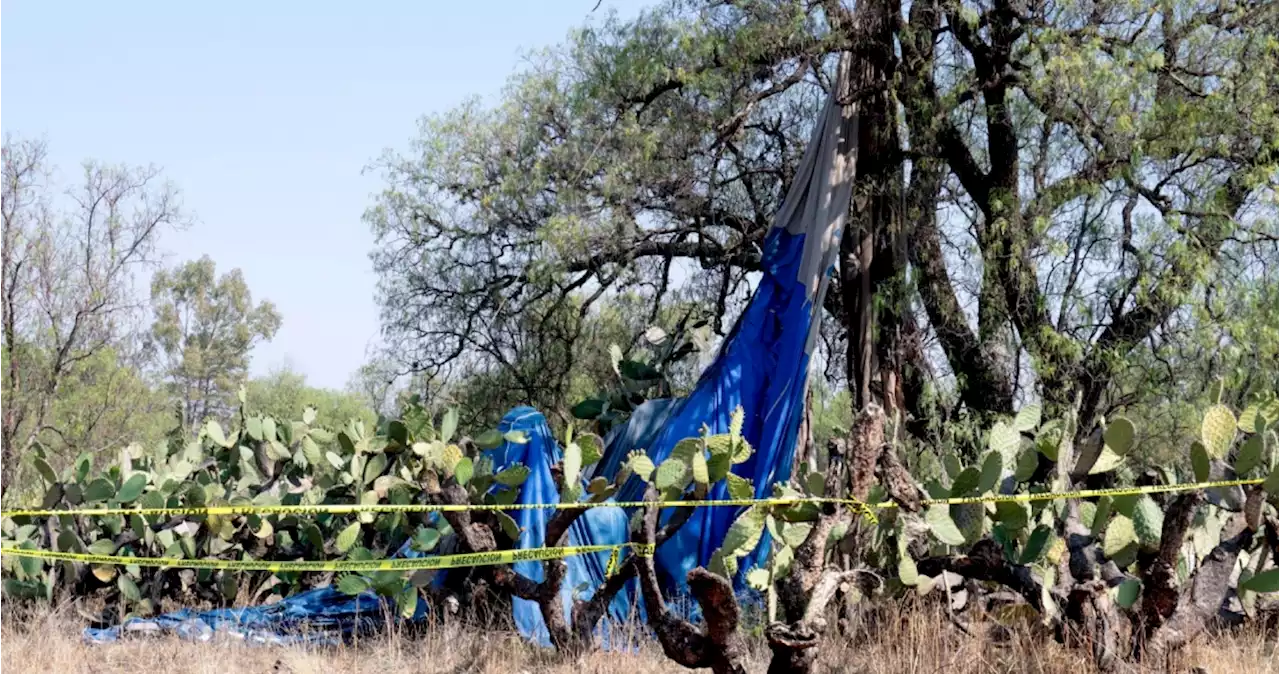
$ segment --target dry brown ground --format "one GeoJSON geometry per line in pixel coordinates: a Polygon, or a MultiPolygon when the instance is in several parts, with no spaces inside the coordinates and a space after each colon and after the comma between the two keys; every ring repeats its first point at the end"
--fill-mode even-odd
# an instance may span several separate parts
{"type": "MultiPolygon", "coordinates": [[[[6,674],[29,672],[110,674],[128,672],[253,673],[331,674],[337,672],[365,672],[380,674],[439,673],[549,673],[606,672],[610,674],[646,674],[687,671],[664,659],[656,644],[639,638],[633,652],[595,652],[575,661],[527,645],[510,632],[466,630],[458,626],[442,626],[412,635],[395,632],[338,648],[264,647],[232,642],[195,644],[168,638],[135,638],[115,644],[91,646],[80,641],[81,621],[73,610],[22,612],[6,607],[0,617],[0,666],[6,674]]],[[[1088,659],[1026,629],[997,640],[988,629],[971,625],[972,637],[960,632],[941,615],[928,609],[896,609],[876,627],[861,627],[853,637],[831,637],[821,652],[817,671],[866,674],[1011,673],[1084,674],[1093,671],[1088,659]]],[[[1200,638],[1173,661],[1144,671],[1194,672],[1198,667],[1212,674],[1277,672],[1276,631],[1254,628],[1200,638]]],[[[754,671],[764,671],[769,653],[762,643],[754,643],[754,671]]]]}

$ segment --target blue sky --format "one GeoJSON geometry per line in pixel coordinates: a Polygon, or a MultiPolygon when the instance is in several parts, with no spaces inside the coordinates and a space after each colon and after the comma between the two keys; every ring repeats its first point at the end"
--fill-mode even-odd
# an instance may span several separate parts
{"type": "Polygon", "coordinates": [[[631,17],[646,1],[605,0],[592,15],[595,0],[332,2],[54,2],[50,0],[6,0],[0,20],[0,125],[5,133],[46,138],[63,180],[85,159],[158,166],[182,191],[186,207],[198,218],[194,228],[166,236],[160,244],[174,262],[209,254],[222,270],[241,268],[256,299],[271,299],[283,315],[283,326],[273,341],[254,350],[253,373],[263,373],[288,362],[317,386],[342,387],[378,337],[375,276],[366,256],[374,242],[360,216],[380,186],[376,175],[361,176],[362,169],[385,149],[406,146],[421,115],[449,109],[474,94],[492,100],[528,51],[560,42],[570,29],[614,11],[631,17]]]}

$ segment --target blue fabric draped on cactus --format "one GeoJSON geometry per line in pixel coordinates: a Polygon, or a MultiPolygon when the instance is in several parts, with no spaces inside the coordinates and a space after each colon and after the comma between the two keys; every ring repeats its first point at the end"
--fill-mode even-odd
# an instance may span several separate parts
{"type": "MultiPolygon", "coordinates": [[[[678,441],[699,435],[704,425],[714,434],[727,432],[732,412],[741,405],[745,412],[744,437],[756,451],[748,461],[733,468],[737,475],[751,479],[757,497],[769,496],[775,484],[788,480],[804,403],[810,359],[850,197],[856,156],[857,119],[852,103],[847,106],[849,55],[842,56],[836,81],[842,89],[829,97],[788,193],[763,244],[760,281],[746,309],[691,393],[682,400],[650,401],[635,411],[629,422],[609,435],[604,456],[582,479],[600,476],[613,479],[631,449],[644,449],[656,465],[669,456],[678,441]]],[[[254,641],[318,640],[297,629],[325,630],[327,640],[360,629],[371,616],[382,616],[385,601],[369,592],[352,598],[329,587],[292,596],[272,605],[198,613],[184,610],[149,621],[131,620],[121,627],[85,631],[88,639],[107,642],[136,629],[170,631],[201,639],[223,630],[254,641]]],[[[498,470],[520,462],[531,471],[517,498],[521,504],[551,504],[561,500],[550,469],[562,455],[541,413],[522,406],[505,415],[500,431],[521,431],[528,442],[507,442],[488,453],[498,470]]],[[[674,603],[680,603],[689,569],[708,563],[740,509],[702,508],[655,553],[659,570],[674,603]]],[[[568,545],[617,545],[628,541],[629,514],[616,506],[589,509],[569,530],[568,545]]],[[[561,596],[567,613],[574,595],[586,598],[604,581],[609,552],[570,557],[561,596]]],[[[521,530],[519,548],[543,547],[546,527],[554,509],[513,510],[521,530]]],[[[514,619],[522,635],[547,645],[550,638],[535,603],[515,599],[514,619]]],[[[634,607],[634,586],[621,591],[609,606],[613,620],[626,619],[634,607]]],[[[634,477],[615,495],[618,501],[642,500],[645,484],[634,477]]],[[[768,552],[767,533],[755,552],[740,562],[739,588],[744,574],[768,552]]],[[[519,562],[515,571],[537,582],[543,578],[542,562],[519,562]]],[[[724,481],[713,486],[708,498],[727,497],[724,481]]],[[[399,554],[415,554],[405,546],[399,554]]]]}
{"type": "MultiPolygon", "coordinates": [[[[822,313],[822,304],[833,268],[852,188],[857,122],[852,106],[841,105],[834,94],[828,101],[793,183],[763,245],[761,280],[749,304],[688,397],[678,401],[651,401],[640,407],[625,425],[612,434],[596,474],[612,479],[630,451],[641,447],[656,464],[667,458],[678,441],[699,435],[704,424],[714,434],[727,432],[731,414],[740,405],[745,411],[744,437],[756,451],[748,462],[734,467],[734,473],[752,480],[756,497],[770,496],[774,485],[789,479],[806,392],[808,368],[822,313]]],[[[668,589],[680,594],[686,590],[685,575],[694,567],[707,564],[741,509],[701,507],[673,538],[657,549],[657,563],[668,589]]],[[[768,554],[767,533],[754,553],[740,562],[739,588],[746,571],[768,554]]],[[[616,496],[619,501],[640,500],[645,484],[633,477],[616,496]]],[[[713,486],[708,498],[727,498],[724,481],[713,486]]],[[[847,83],[848,55],[842,59],[836,82],[847,83]]]]}
{"type": "MultiPolygon", "coordinates": [[[[167,633],[186,640],[207,641],[222,635],[258,644],[333,644],[357,633],[382,628],[387,613],[396,614],[394,602],[369,591],[353,597],[330,586],[296,594],[270,605],[202,611],[183,609],[150,619],[132,618],[117,627],[85,629],[86,640],[103,644],[133,633],[167,633]]],[[[526,466],[530,472],[515,503],[528,504],[557,503],[561,500],[550,469],[563,458],[543,415],[527,406],[509,411],[498,428],[504,434],[518,430],[527,441],[520,443],[508,441],[487,453],[497,472],[517,463],[526,466]]],[[[587,510],[570,528],[566,545],[616,545],[627,542],[628,518],[620,508],[600,507],[587,510]]],[[[568,618],[574,596],[587,600],[605,578],[610,552],[570,556],[561,598],[568,618]]],[[[530,509],[511,512],[522,530],[519,542],[520,549],[543,547],[547,523],[556,511],[551,509],[530,509]]],[[[513,619],[522,635],[542,645],[551,645],[538,605],[525,600],[513,599],[513,619]]],[[[636,606],[631,602],[636,590],[634,580],[610,603],[608,615],[615,623],[626,619],[636,606]]],[[[543,580],[543,562],[527,561],[514,564],[515,571],[535,581],[543,580]]],[[[407,541],[394,556],[415,558],[425,556],[413,550],[407,541]]],[[[420,601],[413,622],[425,618],[427,604],[420,601]]],[[[603,621],[599,631],[607,643],[610,621],[603,621]]],[[[441,587],[447,572],[436,575],[432,585],[441,587]]]]}
{"type": "MultiPolygon", "coordinates": [[[[493,460],[495,472],[519,462],[531,471],[520,489],[516,504],[547,504],[560,502],[560,495],[550,468],[562,460],[562,450],[555,440],[543,415],[532,407],[518,407],[506,414],[498,429],[505,435],[513,430],[523,433],[526,443],[505,441],[501,446],[485,453],[493,460]]],[[[597,507],[589,509],[572,524],[568,533],[567,545],[619,545],[628,541],[628,516],[618,507],[597,507]]],[[[567,557],[567,572],[560,594],[568,618],[574,596],[587,600],[605,579],[610,552],[600,552],[567,557]]],[[[557,511],[550,509],[522,509],[512,513],[521,529],[519,544],[520,549],[538,548],[555,542],[545,542],[546,525],[557,511]]],[[[521,634],[542,645],[550,645],[549,636],[537,604],[527,600],[513,599],[513,618],[521,634]]],[[[634,582],[618,594],[609,606],[609,616],[615,620],[625,620],[631,610],[634,582]]],[[[543,580],[543,561],[522,561],[513,565],[516,572],[534,581],[543,580]]]]}

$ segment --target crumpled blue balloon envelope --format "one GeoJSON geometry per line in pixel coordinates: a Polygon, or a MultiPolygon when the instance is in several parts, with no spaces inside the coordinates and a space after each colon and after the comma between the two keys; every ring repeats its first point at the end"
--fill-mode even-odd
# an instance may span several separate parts
{"type": "MultiPolygon", "coordinates": [[[[763,243],[760,283],[710,366],[702,374],[693,391],[680,402],[639,409],[605,453],[599,475],[612,479],[630,449],[642,448],[656,465],[668,458],[678,441],[700,435],[704,427],[712,434],[726,433],[734,410],[741,405],[745,414],[742,434],[755,450],[749,460],[732,468],[735,474],[751,480],[755,498],[771,497],[774,486],[789,480],[807,387],[808,368],[821,321],[823,300],[832,275],[851,194],[856,155],[857,111],[832,90],[786,196],[763,243]]],[[[670,596],[687,596],[687,573],[695,567],[707,565],[742,509],[723,507],[701,507],[656,553],[656,564],[670,596]]],[[[756,549],[740,561],[735,587],[746,592],[745,574],[768,559],[770,540],[766,532],[756,549]]],[[[640,501],[647,486],[638,477],[630,479],[618,493],[618,501],[640,501]]],[[[846,89],[852,55],[843,54],[835,81],[846,89]]],[[[709,499],[728,498],[727,485],[723,480],[710,488],[709,499]]],[[[666,521],[675,513],[666,511],[661,521],[666,521]]]]}
{"type": "MultiPolygon", "coordinates": [[[[849,92],[832,91],[786,196],[763,243],[761,281],[745,311],[690,395],[678,402],[656,403],[639,411],[614,436],[594,473],[612,480],[630,448],[642,448],[658,465],[681,439],[698,436],[704,426],[712,433],[726,433],[733,410],[741,405],[745,412],[743,435],[756,451],[746,463],[733,467],[736,474],[751,479],[756,498],[770,497],[774,485],[789,479],[807,383],[808,368],[852,190],[857,130],[856,109],[840,102],[849,92]]],[[[359,626],[361,612],[378,597],[349,597],[326,588],[290,597],[276,605],[190,614],[182,611],[151,621],[159,626],[190,625],[193,618],[215,630],[224,625],[278,635],[272,625],[288,625],[304,616],[330,620],[339,631],[359,626]]],[[[703,507],[656,552],[656,564],[673,604],[688,606],[686,575],[694,566],[706,566],[741,509],[703,507]]],[[[550,467],[560,461],[560,452],[540,412],[520,406],[503,418],[501,431],[523,430],[528,443],[506,443],[490,453],[499,469],[520,461],[531,471],[518,500],[523,504],[559,502],[550,467]]],[[[570,545],[624,544],[628,535],[628,514],[616,508],[597,508],[578,520],[569,532],[570,545]]],[[[567,611],[575,592],[592,592],[603,581],[608,552],[569,557],[569,570],[562,597],[567,611]]],[[[521,549],[544,546],[545,526],[554,510],[516,510],[521,549]]],[[[522,633],[544,645],[549,640],[538,609],[533,603],[515,599],[515,620],[522,633]]],[[[756,550],[740,561],[735,587],[746,596],[745,573],[768,558],[769,540],[766,532],[756,550]]],[[[610,604],[610,618],[621,620],[630,616],[635,590],[627,589],[610,604]]],[[[642,500],[646,485],[635,477],[620,489],[618,501],[642,500]]],[[[534,580],[542,580],[541,562],[520,562],[515,571],[534,580]]],[[[852,55],[843,53],[835,81],[846,90],[852,55]]],[[[708,498],[719,499],[728,496],[723,480],[711,488],[708,498]]],[[[119,628],[85,633],[107,640],[117,637],[119,628]]]]}
{"type": "MultiPolygon", "coordinates": [[[[117,627],[85,629],[84,637],[91,642],[109,642],[131,633],[170,633],[185,639],[207,641],[221,634],[254,643],[336,643],[353,634],[382,627],[388,611],[395,615],[394,602],[369,591],[353,597],[328,586],[293,595],[270,605],[202,611],[183,609],[152,618],[130,618],[117,627]]],[[[507,442],[488,453],[498,471],[519,462],[531,471],[522,487],[518,503],[559,503],[559,496],[549,468],[562,460],[562,454],[541,414],[527,406],[509,412],[500,426],[501,432],[521,431],[528,440],[524,443],[507,442]]],[[[599,507],[588,510],[570,527],[567,545],[620,545],[627,541],[628,518],[619,508],[599,507]]],[[[574,598],[589,599],[606,577],[609,551],[567,557],[567,575],[560,595],[568,619],[574,598]]],[[[515,598],[512,617],[521,633],[537,643],[549,646],[549,636],[536,603],[515,598]]],[[[552,509],[512,511],[522,530],[519,549],[543,547],[546,523],[556,511],[552,509]]],[[[607,645],[614,622],[626,621],[640,605],[633,601],[636,585],[634,580],[616,596],[598,630],[607,645]]],[[[515,563],[514,571],[538,582],[544,577],[540,560],[515,563]]],[[[395,556],[418,558],[426,555],[413,550],[406,541],[395,556]]],[[[426,616],[426,602],[419,603],[413,622],[426,616]]],[[[450,569],[433,578],[434,587],[442,587],[450,569]]]]}
{"type": "MultiPolygon", "coordinates": [[[[516,504],[554,504],[560,502],[560,495],[550,468],[562,460],[562,450],[556,442],[543,414],[528,406],[514,408],[503,418],[498,430],[505,435],[512,431],[523,432],[526,442],[506,442],[485,454],[493,460],[496,472],[518,463],[530,469],[528,477],[520,488],[516,504]]],[[[569,528],[566,544],[571,546],[622,545],[628,541],[628,516],[618,507],[595,507],[587,510],[569,528]]],[[[574,598],[589,600],[604,581],[611,552],[604,551],[566,557],[567,572],[560,594],[566,617],[570,619],[574,598]]],[[[518,545],[520,549],[540,548],[549,544],[545,539],[547,523],[558,511],[547,508],[514,510],[510,513],[521,529],[518,545]]],[[[521,599],[513,599],[513,617],[521,634],[539,644],[550,645],[549,636],[537,603],[521,599]]],[[[611,622],[627,621],[637,603],[632,600],[638,587],[633,579],[611,602],[600,632],[607,642],[611,622]]],[[[515,572],[534,581],[543,581],[543,561],[522,561],[513,565],[515,572]]],[[[583,499],[587,498],[584,479],[583,499]]]]}
{"type": "MultiPolygon", "coordinates": [[[[257,606],[199,611],[185,608],[152,618],[131,617],[120,625],[107,628],[86,628],[83,633],[84,640],[94,643],[112,642],[130,634],[171,634],[183,639],[204,642],[219,637],[229,637],[257,644],[336,644],[353,635],[375,631],[385,625],[386,614],[399,615],[394,601],[369,591],[354,596],[343,593],[330,585],[286,597],[275,603],[257,606]]],[[[425,555],[411,549],[407,541],[397,552],[396,557],[418,558],[425,555]]],[[[427,602],[419,602],[412,622],[426,617],[427,602]]]]}

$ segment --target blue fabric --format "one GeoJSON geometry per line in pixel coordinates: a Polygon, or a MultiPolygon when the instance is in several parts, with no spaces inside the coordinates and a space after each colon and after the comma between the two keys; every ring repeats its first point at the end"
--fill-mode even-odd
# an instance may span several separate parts
{"type": "Polygon", "coordinates": [[[600,461],[584,470],[588,479],[598,476],[605,476],[611,481],[632,450],[648,448],[671,417],[678,412],[684,399],[656,399],[644,402],[633,411],[627,422],[612,429],[604,439],[606,450],[600,461]]]}
{"type": "MultiPolygon", "coordinates": [[[[741,404],[745,414],[743,435],[756,451],[747,462],[734,468],[734,473],[752,480],[757,498],[769,496],[774,485],[789,479],[805,394],[809,357],[806,344],[815,306],[805,286],[796,279],[807,237],[774,227],[764,244],[764,271],[759,287],[711,366],[706,369],[691,394],[675,406],[665,407],[660,430],[650,426],[656,414],[628,420],[644,428],[621,428],[602,459],[600,475],[611,479],[635,445],[626,441],[650,435],[654,439],[644,448],[656,464],[668,458],[677,441],[698,435],[704,423],[712,433],[726,433],[733,410],[741,404]]],[[[675,596],[687,593],[686,575],[694,567],[707,565],[741,508],[699,508],[675,536],[656,551],[657,564],[666,589],[675,596]]],[[[769,542],[767,532],[757,549],[741,562],[736,587],[745,589],[745,573],[767,557],[769,542]]],[[[634,477],[619,491],[618,501],[642,500],[646,484],[634,477]]],[[[727,498],[727,487],[723,481],[711,487],[709,499],[727,498]]]]}
{"type": "MultiPolygon", "coordinates": [[[[352,634],[383,626],[386,610],[394,611],[393,603],[371,592],[352,597],[329,586],[293,595],[271,605],[206,611],[180,610],[149,619],[131,618],[122,625],[103,629],[87,628],[83,635],[91,642],[111,642],[130,632],[160,631],[191,640],[206,641],[221,633],[256,643],[336,643],[352,634]]],[[[517,501],[523,504],[560,502],[550,468],[562,460],[562,450],[555,441],[543,415],[530,407],[519,407],[507,414],[499,426],[500,432],[523,431],[528,443],[507,442],[487,453],[498,472],[519,462],[531,470],[517,501]]],[[[620,508],[602,507],[588,510],[569,528],[568,545],[617,545],[627,542],[628,517],[620,508]]],[[[565,612],[569,617],[574,597],[589,599],[606,577],[609,552],[570,556],[561,595],[565,612]]],[[[546,524],[555,511],[549,508],[510,512],[522,529],[518,548],[525,549],[544,546],[546,524]]],[[[513,599],[513,619],[523,636],[543,645],[550,645],[549,636],[536,602],[513,599]]],[[[634,580],[611,602],[607,616],[615,621],[626,621],[633,608],[636,585],[634,580]]],[[[542,562],[528,561],[514,564],[515,571],[537,582],[543,579],[542,562]]],[[[395,556],[421,557],[405,543],[395,556]]],[[[425,602],[421,602],[413,621],[425,617],[425,602]]],[[[438,587],[445,581],[443,572],[432,581],[438,587]]],[[[608,624],[603,624],[601,634],[608,641],[608,624]]]]}
{"type": "MultiPolygon", "coordinates": [[[[734,409],[741,405],[745,413],[743,434],[756,451],[746,463],[734,467],[735,474],[751,479],[756,497],[770,496],[775,485],[789,479],[806,389],[810,354],[819,323],[822,299],[835,263],[853,185],[857,140],[858,112],[841,100],[852,66],[852,53],[843,53],[834,79],[839,85],[830,95],[793,180],[762,246],[762,274],[759,286],[711,365],[703,373],[693,391],[671,412],[645,449],[655,465],[668,458],[678,441],[697,436],[705,425],[713,434],[726,432],[734,409]]],[[[671,597],[679,598],[687,593],[686,573],[697,566],[706,566],[740,511],[728,508],[699,508],[682,528],[656,551],[657,565],[671,597]]],[[[633,420],[646,428],[626,429],[618,433],[602,461],[605,478],[615,475],[629,441],[651,432],[647,419],[633,420]]],[[[770,543],[767,533],[753,552],[739,562],[738,589],[745,589],[745,574],[768,554],[770,543]]],[[[618,500],[638,500],[646,487],[637,477],[623,487],[618,500]]],[[[716,499],[728,496],[724,482],[712,486],[708,497],[716,499]]]]}
{"type": "MultiPolygon", "coordinates": [[[[130,618],[121,625],[108,628],[86,628],[83,633],[84,640],[94,643],[112,642],[132,632],[159,632],[175,635],[185,640],[209,641],[219,634],[259,644],[335,644],[354,634],[376,630],[383,626],[387,610],[396,616],[394,602],[369,590],[357,596],[348,595],[328,586],[290,596],[270,605],[200,611],[182,609],[152,618],[130,618]]],[[[411,549],[407,541],[395,556],[416,558],[424,555],[411,549]]],[[[413,622],[426,617],[426,602],[419,602],[413,622]]]]}
{"type": "MultiPolygon", "coordinates": [[[[773,485],[789,479],[804,397],[809,357],[805,344],[814,306],[803,285],[795,279],[806,238],[775,227],[765,241],[765,267],[760,286],[712,365],[704,372],[692,393],[686,399],[651,401],[639,407],[628,422],[611,433],[604,456],[582,479],[599,476],[612,480],[630,451],[642,447],[656,464],[667,458],[678,441],[698,435],[704,423],[713,434],[727,432],[731,412],[741,404],[745,412],[743,435],[756,451],[747,462],[734,468],[736,474],[752,479],[757,498],[770,496],[773,485]]],[[[149,620],[131,619],[119,627],[85,630],[86,639],[112,642],[124,632],[145,628],[167,631],[192,639],[207,639],[217,632],[227,632],[258,643],[331,642],[382,620],[385,601],[369,591],[354,598],[331,588],[320,588],[265,606],[198,612],[185,609],[149,620]]],[[[563,456],[542,414],[530,407],[514,408],[499,425],[500,432],[522,431],[527,443],[506,442],[488,453],[498,471],[520,462],[531,471],[516,501],[520,504],[557,503],[560,497],[550,470],[563,456]]],[[[655,553],[659,572],[674,605],[688,608],[686,575],[693,567],[706,565],[741,509],[701,508],[655,553]]],[[[628,541],[629,517],[621,508],[591,508],[570,527],[568,545],[617,545],[628,541]]],[[[575,596],[585,599],[604,581],[609,552],[570,556],[562,597],[567,617],[575,596]]],[[[511,511],[521,529],[520,549],[544,547],[546,524],[555,511],[547,508],[511,511]]],[[[514,598],[513,618],[522,635],[540,644],[549,645],[549,636],[536,603],[514,598]]],[[[638,606],[634,581],[610,603],[609,619],[625,621],[638,606]]],[[[744,578],[747,571],[767,558],[769,542],[767,532],[755,552],[742,561],[735,585],[750,601],[744,578]]],[[[634,501],[643,499],[645,484],[634,478],[621,488],[616,500],[634,501]]],[[[543,580],[542,562],[528,561],[515,564],[515,571],[535,581],[543,580]]],[[[724,481],[713,486],[708,498],[727,498],[724,481]]],[[[419,556],[405,545],[398,554],[419,556]]]]}
{"type": "MultiPolygon", "coordinates": [[[[329,586],[289,596],[274,604],[253,607],[199,611],[183,609],[149,619],[131,618],[118,627],[85,629],[84,637],[91,642],[111,642],[130,632],[165,632],[190,640],[206,641],[221,633],[255,643],[336,643],[352,634],[381,627],[387,611],[396,609],[391,601],[370,592],[351,597],[329,586]]],[[[528,443],[506,443],[488,453],[498,472],[519,462],[531,470],[517,501],[524,504],[560,502],[550,468],[562,460],[562,454],[542,414],[527,406],[508,412],[499,427],[502,432],[523,431],[528,443]]],[[[602,507],[588,510],[569,528],[568,545],[617,545],[627,542],[628,517],[620,508],[602,507]]],[[[589,599],[605,578],[610,553],[604,552],[570,557],[561,597],[568,618],[574,597],[589,599]]],[[[525,549],[544,546],[546,525],[554,509],[511,511],[522,530],[518,548],[525,549]]],[[[522,635],[545,646],[551,644],[537,604],[515,598],[513,608],[514,620],[522,635]]],[[[615,621],[625,621],[638,606],[632,604],[637,588],[634,580],[612,600],[607,616],[615,621]]],[[[542,562],[528,561],[514,564],[515,571],[537,582],[543,579],[542,562]]],[[[405,543],[395,556],[422,557],[405,543]]],[[[415,621],[425,617],[426,602],[420,602],[415,621]]],[[[607,644],[609,625],[604,620],[600,631],[607,644]]],[[[433,579],[433,585],[440,587],[446,577],[442,572],[433,579]]]]}
{"type": "MultiPolygon", "coordinates": [[[[773,485],[789,479],[804,396],[809,359],[806,342],[814,306],[804,286],[795,279],[806,238],[775,227],[765,241],[765,267],[760,286],[712,365],[704,372],[692,393],[685,399],[649,401],[637,409],[628,422],[610,434],[604,456],[582,479],[599,476],[612,480],[630,451],[643,448],[656,464],[667,458],[678,441],[698,435],[704,423],[712,433],[726,433],[732,411],[741,404],[745,412],[744,435],[756,453],[733,471],[752,480],[757,498],[770,496],[773,485]]],[[[191,639],[207,639],[219,631],[263,643],[329,643],[383,620],[385,600],[370,592],[352,598],[331,588],[320,588],[265,606],[198,612],[185,609],[149,620],[131,619],[119,627],[85,630],[86,639],[112,642],[124,632],[147,628],[172,632],[191,639]]],[[[506,442],[488,453],[498,471],[520,462],[531,470],[517,500],[518,504],[557,503],[560,497],[550,470],[563,456],[542,414],[530,407],[517,407],[505,416],[498,430],[524,432],[527,443],[506,442]]],[[[741,509],[700,507],[676,535],[657,550],[656,561],[673,606],[687,615],[697,615],[687,600],[686,573],[697,566],[706,566],[741,509]]],[[[591,508],[570,527],[568,545],[620,545],[628,540],[629,514],[618,507],[591,508]]],[[[587,599],[604,580],[609,552],[570,556],[562,597],[567,617],[575,596],[587,599]]],[[[520,549],[544,547],[546,524],[555,511],[549,508],[511,511],[521,529],[520,549]]],[[[536,603],[513,599],[513,619],[523,636],[547,646],[550,639],[536,603]]],[[[641,610],[634,581],[611,601],[608,617],[621,622],[641,610]]],[[[745,586],[745,573],[768,557],[769,542],[767,532],[757,549],[742,562],[735,584],[744,602],[755,599],[745,586]]],[[[634,478],[621,488],[616,501],[643,500],[645,484],[634,478]]],[[[528,561],[515,564],[515,571],[535,581],[543,580],[542,562],[528,561]]],[[[724,481],[713,486],[708,498],[727,498],[724,481]]],[[[419,556],[406,545],[397,554],[419,556]]]]}
{"type": "MultiPolygon", "coordinates": [[[[763,243],[761,282],[741,317],[689,397],[676,401],[652,401],[638,408],[626,425],[611,433],[604,457],[589,475],[613,479],[629,451],[642,447],[656,464],[667,458],[679,440],[697,436],[704,425],[713,433],[726,433],[732,413],[739,405],[745,410],[744,436],[756,451],[746,463],[734,467],[734,473],[752,480],[756,497],[770,496],[774,485],[789,479],[804,400],[815,319],[833,262],[850,196],[857,116],[832,94],[773,227],[763,243]]],[[[201,632],[224,627],[284,639],[290,626],[315,619],[342,635],[360,627],[365,609],[382,607],[378,597],[347,597],[327,588],[288,598],[274,606],[200,613],[181,611],[152,621],[155,626],[201,632]]],[[[707,565],[741,509],[699,508],[685,525],[656,551],[657,565],[673,605],[688,606],[686,575],[694,567],[707,565]]],[[[530,407],[518,407],[506,415],[499,429],[524,431],[528,443],[506,443],[488,453],[498,470],[520,462],[531,470],[518,498],[521,504],[554,503],[560,499],[550,469],[562,456],[542,415],[530,407]]],[[[615,506],[588,510],[569,530],[569,545],[619,545],[628,539],[628,514],[615,506]]],[[[568,573],[562,596],[566,612],[576,591],[586,598],[603,581],[608,552],[568,558],[568,573]]],[[[519,548],[542,547],[551,509],[512,511],[521,529],[519,548]]],[[[513,607],[515,621],[523,635],[545,645],[549,638],[536,604],[516,599],[513,607]]],[[[740,561],[736,587],[745,593],[745,574],[767,556],[770,542],[766,533],[755,551],[740,561]]],[[[620,592],[610,605],[610,618],[627,619],[635,587],[620,592]]],[[[634,478],[621,488],[616,500],[641,501],[646,485],[634,478]]],[[[535,581],[543,579],[541,562],[517,562],[515,571],[535,581]]],[[[102,641],[117,638],[120,628],[85,633],[102,641]]],[[[844,54],[835,81],[846,82],[851,55],[844,54]]],[[[709,498],[726,498],[727,488],[723,481],[711,487],[709,498]]]]}
{"type": "MultiPolygon", "coordinates": [[[[550,469],[562,460],[562,450],[556,442],[542,414],[531,407],[517,407],[507,414],[499,425],[499,432],[522,431],[527,439],[526,443],[506,442],[486,454],[494,460],[495,473],[517,463],[525,465],[530,471],[516,502],[523,504],[559,503],[560,497],[550,469]]],[[[588,510],[570,526],[567,545],[620,545],[628,540],[628,517],[619,507],[596,507],[588,510]]],[[[602,552],[567,557],[567,572],[561,593],[566,618],[570,615],[573,598],[589,599],[604,580],[610,553],[602,552]]],[[[519,549],[544,547],[546,524],[556,511],[551,509],[525,509],[510,512],[521,528],[519,549]]],[[[543,645],[550,645],[549,636],[537,604],[527,600],[513,599],[513,617],[521,635],[543,645]]],[[[634,581],[610,603],[609,616],[615,620],[626,620],[631,609],[635,586],[634,581]]],[[[523,561],[513,565],[516,572],[534,581],[543,580],[543,561],[523,561]]]]}

